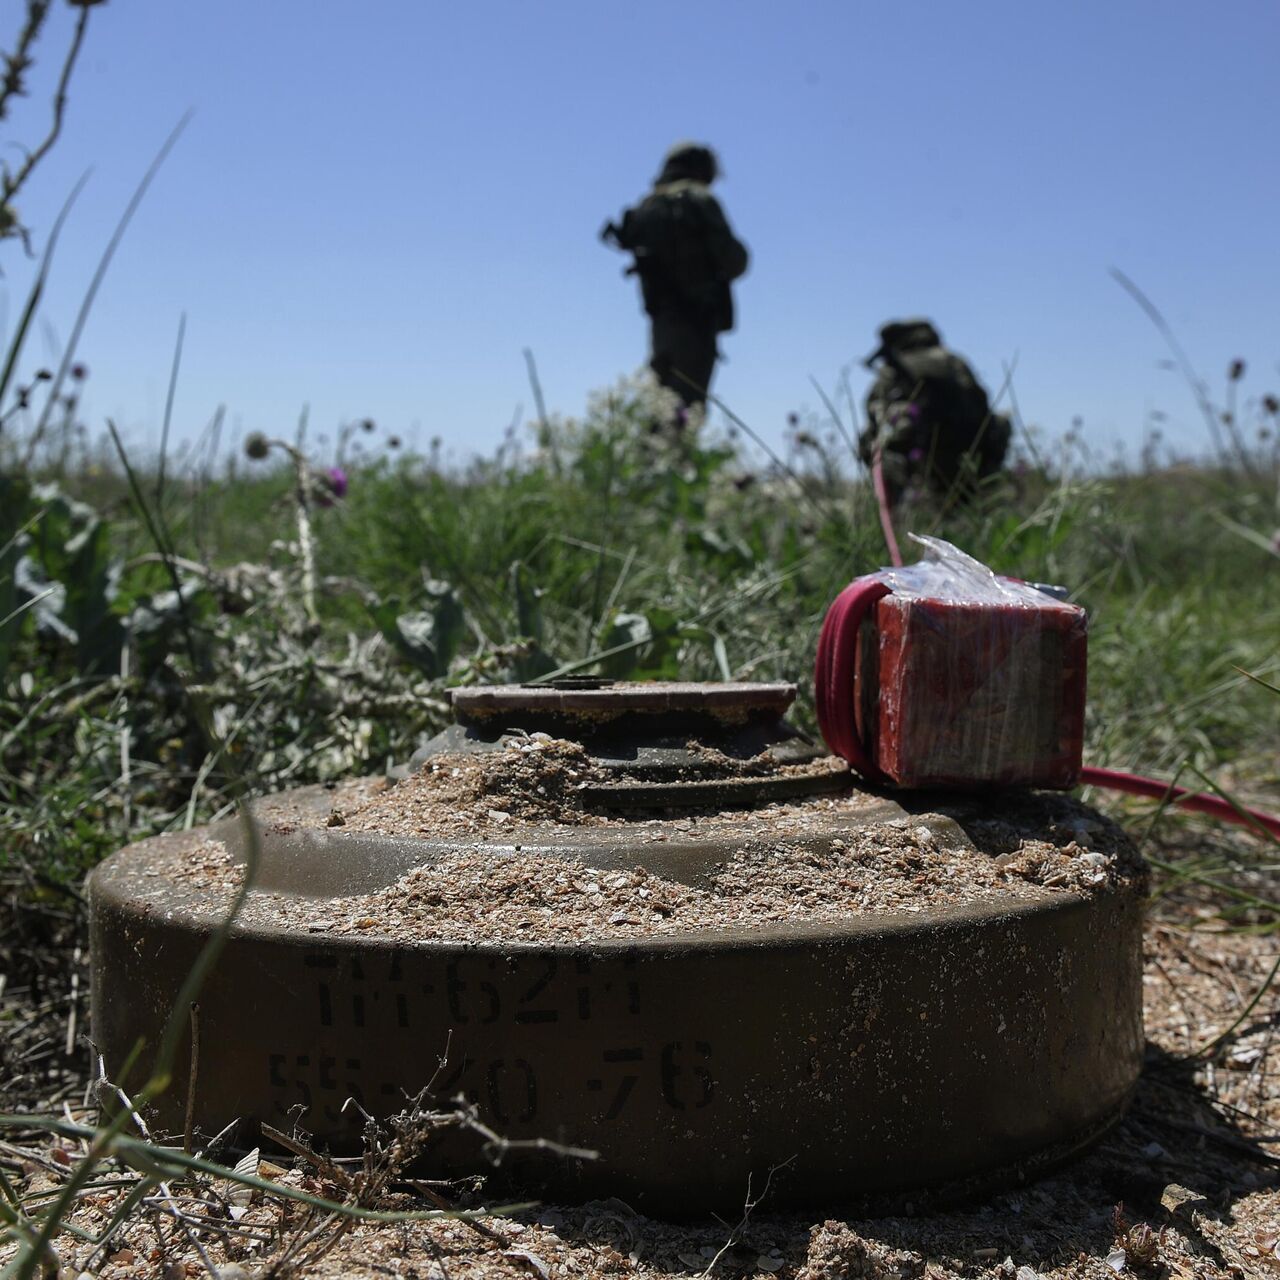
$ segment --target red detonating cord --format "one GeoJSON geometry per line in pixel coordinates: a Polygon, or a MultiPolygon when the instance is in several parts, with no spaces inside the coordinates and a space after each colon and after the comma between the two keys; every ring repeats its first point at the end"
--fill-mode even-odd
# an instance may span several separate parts
{"type": "Polygon", "coordinates": [[[818,641],[815,669],[815,699],[818,721],[824,739],[833,752],[846,760],[861,775],[871,781],[883,784],[890,781],[871,759],[858,734],[855,719],[854,681],[859,628],[869,609],[881,598],[890,593],[889,587],[876,576],[856,579],[839,594],[828,609],[818,641]]]}
{"type": "MultiPolygon", "coordinates": [[[[815,703],[822,736],[832,751],[846,760],[854,770],[873,783],[884,784],[890,781],[872,759],[858,733],[855,717],[855,676],[859,629],[871,608],[891,590],[877,575],[857,579],[839,594],[828,609],[819,637],[815,667],[815,703]]],[[[1280,837],[1280,818],[1262,811],[1233,804],[1216,795],[1195,792],[1137,774],[1085,765],[1080,774],[1081,783],[1151,798],[1280,837]]],[[[890,557],[896,567],[903,564],[894,532],[879,452],[872,465],[873,482],[890,557]]]]}
{"type": "Polygon", "coordinates": [[[896,567],[903,567],[903,561],[894,529],[883,468],[882,448],[877,447],[874,454],[872,468],[873,487],[877,501],[881,525],[891,562],[896,567]]]}
{"type": "Polygon", "coordinates": [[[1234,806],[1222,797],[1213,794],[1192,792],[1186,789],[1136,774],[1091,766],[1081,768],[1080,783],[1161,800],[1166,800],[1189,810],[1203,813],[1244,826],[1264,829],[1280,839],[1280,817],[1243,806],[1234,806]]]}

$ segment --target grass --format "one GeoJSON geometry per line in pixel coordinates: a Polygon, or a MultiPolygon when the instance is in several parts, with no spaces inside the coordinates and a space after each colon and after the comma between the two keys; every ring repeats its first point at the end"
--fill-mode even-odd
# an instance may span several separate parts
{"type": "MultiPolygon", "coordinates": [[[[273,451],[267,458],[173,463],[159,502],[156,469],[91,463],[52,441],[41,451],[44,485],[9,471],[8,533],[55,592],[6,625],[8,661],[0,698],[0,819],[11,834],[0,858],[62,883],[128,839],[201,821],[228,808],[238,776],[260,791],[384,767],[441,724],[447,684],[544,677],[561,669],[628,677],[791,679],[801,685],[799,719],[812,725],[809,682],[814,641],[827,603],[845,582],[885,560],[868,485],[846,466],[830,424],[801,432],[782,465],[756,465],[736,441],[655,433],[654,392],[626,381],[595,400],[584,420],[545,422],[529,446],[510,437],[496,454],[450,470],[435,459],[379,448],[377,430],[344,433],[348,494],[338,501],[321,473],[273,451]],[[316,617],[304,604],[299,512],[315,545],[316,617]]],[[[1277,466],[1259,453],[1258,463],[1100,473],[1073,460],[1009,477],[970,508],[941,514],[924,506],[899,512],[899,528],[941,534],[1003,573],[1066,584],[1091,613],[1089,761],[1167,775],[1188,764],[1233,784],[1274,785],[1278,701],[1244,673],[1274,681],[1280,668],[1280,558],[1268,549],[1277,514],[1277,466]]]]}

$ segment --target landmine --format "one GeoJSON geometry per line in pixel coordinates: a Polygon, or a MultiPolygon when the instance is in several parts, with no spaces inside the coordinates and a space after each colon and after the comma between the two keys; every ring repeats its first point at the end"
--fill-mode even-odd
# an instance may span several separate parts
{"type": "MultiPolygon", "coordinates": [[[[515,1141],[546,1139],[600,1153],[594,1161],[520,1148],[490,1171],[476,1137],[451,1131],[427,1155],[425,1177],[490,1174],[490,1189],[568,1201],[615,1195],[652,1214],[735,1210],[773,1169],[773,1203],[835,1203],[907,1193],[949,1196],[1031,1176],[1089,1144],[1119,1118],[1140,1070],[1142,864],[1123,833],[1067,797],[1013,792],[976,795],[871,792],[782,720],[796,690],[790,685],[573,685],[455,690],[457,720],[396,777],[303,789],[257,802],[259,864],[228,944],[200,996],[194,1036],[154,1120],[159,1130],[215,1132],[239,1119],[239,1141],[252,1145],[254,1124],[301,1128],[334,1152],[359,1151],[364,1112],[390,1115],[429,1082],[442,1107],[462,1096],[494,1130],[515,1141]]],[[[247,842],[235,821],[134,844],[105,862],[91,877],[94,1036],[111,1074],[142,1038],[154,1046],[190,965],[244,882],[247,842]]]]}

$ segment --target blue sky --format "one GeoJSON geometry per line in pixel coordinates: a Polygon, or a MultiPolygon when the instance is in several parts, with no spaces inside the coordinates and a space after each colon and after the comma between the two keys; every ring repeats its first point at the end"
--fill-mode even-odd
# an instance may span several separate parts
{"type": "MultiPolygon", "coordinates": [[[[763,435],[779,440],[788,410],[817,406],[809,376],[832,387],[841,369],[870,351],[879,322],[926,313],[992,385],[1017,355],[1016,390],[1025,418],[1058,433],[1078,414],[1093,445],[1135,444],[1153,408],[1173,443],[1196,449],[1205,433],[1153,327],[1107,273],[1120,266],[1158,302],[1215,391],[1232,357],[1249,361],[1248,392],[1280,390],[1280,173],[1274,143],[1280,112],[1280,7],[1266,0],[1212,6],[1187,0],[837,3],[736,0],[413,3],[276,0],[117,0],[94,10],[62,141],[20,204],[39,237],[79,174],[94,171],[66,230],[44,312],[48,334],[65,337],[100,250],[150,157],[188,106],[197,113],[136,218],[100,295],[79,352],[92,371],[83,403],[92,430],[111,414],[139,444],[157,439],[178,316],[189,317],[174,434],[194,435],[221,403],[244,430],[288,431],[307,402],[316,432],[364,415],[424,446],[436,434],[459,456],[493,446],[520,404],[533,416],[521,349],[535,351],[550,408],[579,413],[589,391],[644,363],[646,330],[633,283],[620,278],[624,260],[597,244],[599,224],[643,193],[670,141],[688,136],[714,144],[727,172],[718,192],[753,257],[714,390],[763,435]]],[[[36,137],[71,12],[59,4],[31,96],[2,128],[4,141],[36,137]]],[[[10,241],[0,254],[9,323],[20,307],[30,269],[10,241]]],[[[1,0],[0,41],[10,43],[22,6],[1,0]]]]}

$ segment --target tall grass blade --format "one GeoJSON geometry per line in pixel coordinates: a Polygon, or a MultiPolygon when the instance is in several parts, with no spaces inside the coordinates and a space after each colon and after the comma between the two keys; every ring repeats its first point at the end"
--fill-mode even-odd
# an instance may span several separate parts
{"type": "Polygon", "coordinates": [[[42,435],[58,398],[58,394],[72,363],[77,347],[98,292],[117,249],[147,191],[194,114],[194,110],[188,110],[167,137],[137,186],[104,250],[79,309],[68,340],[67,346],[56,372],[35,431],[36,439],[42,435]]]}
{"type": "Polygon", "coordinates": [[[1,411],[16,369],[29,329],[39,305],[52,263],[61,230],[75,202],[91,175],[92,170],[87,170],[75,184],[55,220],[34,281],[28,294],[22,315],[6,353],[4,366],[0,374],[0,407],[1,411]]]}
{"type": "Polygon", "coordinates": [[[165,405],[158,461],[158,468],[156,486],[156,503],[159,508],[163,506],[168,446],[177,383],[184,343],[187,313],[183,312],[180,317],[165,405]]]}

